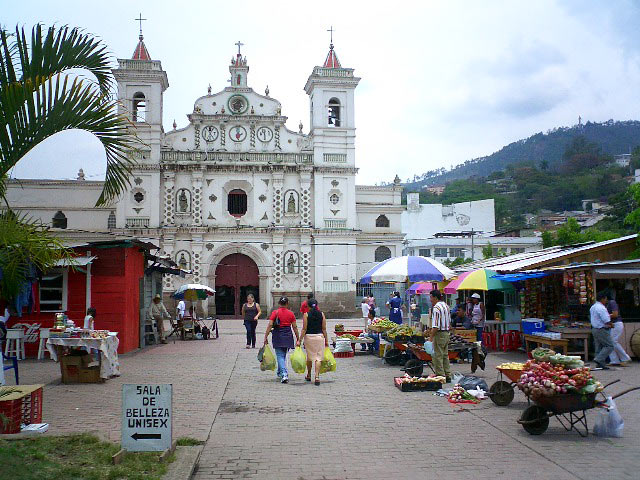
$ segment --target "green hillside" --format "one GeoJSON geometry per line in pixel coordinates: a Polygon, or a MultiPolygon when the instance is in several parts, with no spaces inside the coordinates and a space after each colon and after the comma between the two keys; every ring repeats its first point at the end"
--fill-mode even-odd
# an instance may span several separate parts
{"type": "Polygon", "coordinates": [[[484,177],[513,165],[524,164],[537,167],[542,166],[553,172],[562,162],[565,151],[576,137],[582,136],[589,142],[597,144],[601,149],[602,153],[612,155],[627,153],[640,144],[640,121],[627,121],[615,122],[611,120],[604,123],[595,123],[589,122],[580,126],[558,128],[544,133],[538,133],[528,138],[509,144],[493,154],[467,161],[449,170],[439,169],[416,175],[405,184],[409,191],[416,191],[426,185],[437,185],[477,176],[484,177]]]}

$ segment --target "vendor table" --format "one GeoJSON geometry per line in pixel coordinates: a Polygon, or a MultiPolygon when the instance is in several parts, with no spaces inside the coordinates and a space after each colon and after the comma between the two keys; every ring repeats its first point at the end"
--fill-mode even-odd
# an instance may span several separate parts
{"type": "Polygon", "coordinates": [[[567,355],[568,339],[553,339],[536,335],[523,334],[523,336],[525,343],[525,349],[528,354],[530,350],[529,345],[530,342],[539,345],[545,345],[555,350],[554,346],[555,347],[562,347],[564,355],[567,355]]]}
{"type": "Polygon", "coordinates": [[[497,336],[496,343],[498,351],[501,347],[502,335],[508,333],[506,332],[510,330],[514,330],[521,331],[521,321],[508,321],[504,320],[500,321],[492,320],[485,320],[485,330],[491,332],[497,332],[497,336]],[[515,325],[518,328],[507,328],[511,325],[515,325]]]}
{"type": "Polygon", "coordinates": [[[117,351],[119,341],[116,332],[111,332],[107,338],[49,338],[46,346],[50,353],[51,357],[54,361],[58,361],[59,353],[64,347],[77,348],[85,348],[88,352],[92,349],[100,351],[100,377],[104,379],[120,375],[119,362],[117,351]]]}
{"type": "Polygon", "coordinates": [[[577,351],[569,351],[568,354],[584,355],[584,362],[588,361],[588,351],[589,337],[591,333],[591,329],[587,327],[581,328],[569,328],[551,327],[547,330],[551,332],[561,333],[562,339],[573,340],[582,340],[583,344],[583,350],[577,351]]]}

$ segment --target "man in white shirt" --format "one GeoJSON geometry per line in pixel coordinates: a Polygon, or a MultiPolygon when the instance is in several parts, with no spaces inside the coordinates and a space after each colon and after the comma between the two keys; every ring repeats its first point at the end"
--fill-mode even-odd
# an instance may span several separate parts
{"type": "Polygon", "coordinates": [[[429,339],[433,344],[434,352],[432,356],[432,361],[436,376],[437,375],[446,377],[446,383],[451,382],[451,373],[448,355],[448,349],[450,338],[451,318],[449,306],[442,300],[442,293],[438,290],[433,290],[429,293],[432,305],[431,322],[431,326],[429,339]]]}
{"type": "Polygon", "coordinates": [[[184,300],[180,300],[177,305],[177,311],[178,317],[181,321],[185,315],[186,307],[184,300]]]}
{"type": "Polygon", "coordinates": [[[612,326],[611,317],[606,307],[608,299],[606,293],[602,292],[597,294],[597,300],[590,309],[590,318],[596,353],[594,360],[596,367],[591,370],[609,370],[606,366],[607,358],[614,349],[614,343],[611,336],[611,330],[612,326]]]}

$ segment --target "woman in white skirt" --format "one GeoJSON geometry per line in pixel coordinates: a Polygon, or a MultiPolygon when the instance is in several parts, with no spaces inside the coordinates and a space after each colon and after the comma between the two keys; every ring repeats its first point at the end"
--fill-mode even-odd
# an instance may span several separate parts
{"type": "Polygon", "coordinates": [[[609,299],[607,305],[607,309],[610,314],[613,325],[611,331],[611,335],[614,345],[614,351],[609,355],[610,365],[627,367],[631,360],[631,358],[626,352],[623,346],[618,341],[624,330],[624,325],[620,316],[618,304],[614,299],[609,299]]]}
{"type": "Polygon", "coordinates": [[[311,377],[312,365],[315,365],[315,386],[320,385],[319,377],[320,375],[320,369],[325,347],[328,347],[328,338],[326,330],[326,319],[324,314],[318,310],[318,302],[314,299],[309,299],[307,303],[309,307],[309,312],[304,314],[303,319],[303,328],[299,339],[296,345],[300,346],[300,340],[304,338],[304,345],[307,356],[307,374],[305,378],[306,381],[311,381],[311,377]]]}

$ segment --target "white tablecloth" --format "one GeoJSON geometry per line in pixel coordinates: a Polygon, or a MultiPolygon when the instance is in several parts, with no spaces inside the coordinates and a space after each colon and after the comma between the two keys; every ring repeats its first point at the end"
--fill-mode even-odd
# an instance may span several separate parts
{"type": "Polygon", "coordinates": [[[73,347],[86,348],[88,352],[92,349],[99,350],[101,362],[100,377],[106,379],[111,377],[120,375],[119,362],[117,351],[119,340],[116,335],[109,335],[109,337],[103,339],[87,338],[49,338],[46,346],[50,353],[53,360],[58,362],[55,346],[73,347]]]}

